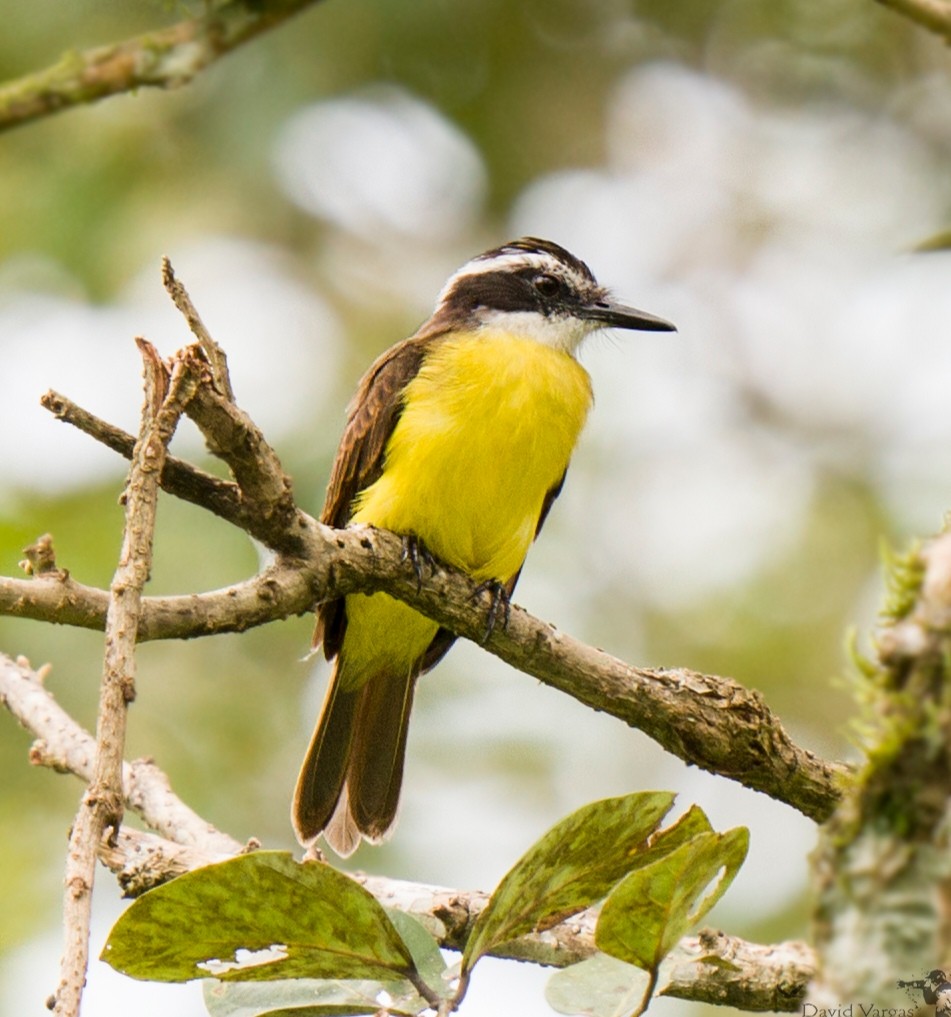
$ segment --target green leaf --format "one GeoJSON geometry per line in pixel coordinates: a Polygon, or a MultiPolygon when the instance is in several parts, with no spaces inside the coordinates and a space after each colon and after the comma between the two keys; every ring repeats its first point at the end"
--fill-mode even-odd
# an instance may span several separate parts
{"type": "Polygon", "coordinates": [[[313,979],[296,979],[265,982],[226,982],[210,979],[204,983],[204,1001],[211,1017],[333,1017],[340,1015],[378,1014],[384,1001],[389,1000],[386,1011],[394,1017],[413,1017],[429,1008],[429,1004],[419,996],[408,982],[381,983],[376,981],[313,979]]]}
{"type": "Polygon", "coordinates": [[[545,997],[550,1006],[559,1013],[589,1017],[628,1017],[636,1009],[643,997],[650,978],[643,970],[603,953],[597,953],[591,957],[556,972],[547,983],[545,997]]]}
{"type": "Polygon", "coordinates": [[[595,931],[595,944],[606,953],[655,973],[662,959],[688,930],[703,918],[728,888],[746,856],[749,836],[746,828],[737,828],[726,833],[702,832],[669,852],[630,873],[612,892],[603,906],[595,931]]]}
{"type": "Polygon", "coordinates": [[[700,834],[714,832],[704,811],[698,805],[692,805],[684,815],[668,828],[658,831],[650,840],[649,846],[644,850],[639,852],[628,868],[629,872],[652,864],[670,853],[700,834]]]}
{"type": "Polygon", "coordinates": [[[530,849],[503,878],[477,920],[464,949],[461,968],[464,977],[480,957],[492,949],[542,926],[548,927],[602,899],[631,868],[632,860],[673,804],[674,794],[667,792],[644,792],[595,802],[581,808],[557,824],[530,849]]]}
{"type": "Polygon", "coordinates": [[[212,975],[223,980],[263,980],[301,977],[389,981],[417,975],[410,951],[377,900],[353,880],[328,865],[316,862],[297,863],[287,852],[258,851],[187,873],[138,897],[114,925],[101,957],[112,967],[135,978],[162,981],[185,981],[212,975]]]}
{"type": "Polygon", "coordinates": [[[444,977],[447,965],[437,941],[422,923],[412,915],[394,908],[385,908],[386,912],[411,954],[415,970],[426,985],[442,997],[450,994],[450,988],[444,977]]]}

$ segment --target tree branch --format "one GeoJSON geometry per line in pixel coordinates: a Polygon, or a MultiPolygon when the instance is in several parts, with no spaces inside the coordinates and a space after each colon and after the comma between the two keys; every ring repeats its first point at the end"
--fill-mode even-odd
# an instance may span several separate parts
{"type": "MultiPolygon", "coordinates": [[[[759,694],[730,679],[679,668],[658,670],[637,668],[584,644],[513,605],[507,626],[498,626],[484,643],[485,607],[476,604],[478,587],[468,576],[444,566],[420,585],[411,562],[403,560],[401,539],[394,534],[362,527],[336,532],[301,514],[307,527],[300,530],[302,554],[295,562],[278,561],[253,579],[221,591],[178,597],[144,598],[139,639],[182,638],[231,631],[309,611],[315,602],[355,592],[388,592],[542,682],[645,732],[663,747],[689,763],[731,778],[788,804],[819,822],[829,817],[852,774],[847,765],[824,760],[794,744],[759,694]]],[[[65,578],[41,578],[30,580],[0,579],[0,612],[101,628],[104,620],[104,595],[65,578]]]]}
{"type": "Polygon", "coordinates": [[[945,0],[876,0],[881,4],[893,10],[935,34],[942,37],[946,43],[951,44],[951,5],[945,0]]]}
{"type": "MultiPolygon", "coordinates": [[[[239,486],[232,481],[226,481],[205,472],[189,463],[168,455],[161,476],[161,487],[167,492],[183,500],[203,508],[256,536],[255,529],[256,517],[242,501],[239,486]]],[[[58,419],[75,427],[127,459],[131,459],[135,441],[134,436],[94,415],[59,393],[49,389],[40,399],[40,404],[58,419]]]]}
{"type": "MultiPolygon", "coordinates": [[[[291,484],[277,456],[253,421],[225,393],[230,391],[225,357],[201,324],[197,311],[166,260],[163,264],[163,282],[207,352],[195,366],[201,381],[187,408],[211,447],[228,465],[237,481],[223,498],[221,485],[182,464],[162,473],[163,482],[188,487],[189,496],[201,504],[207,494],[213,508],[278,552],[276,561],[252,580],[224,590],[184,597],[143,599],[138,639],[177,638],[232,631],[311,610],[316,603],[355,593],[386,592],[404,601],[457,634],[480,643],[508,663],[591,707],[611,714],[640,729],[682,760],[731,778],[789,804],[821,823],[831,814],[852,771],[842,764],[827,762],[794,744],[758,694],[731,680],[682,669],[637,669],[565,635],[518,608],[485,639],[487,597],[468,576],[438,564],[424,583],[404,556],[400,537],[361,526],[337,532],[317,522],[294,504],[291,484]]],[[[0,580],[0,611],[48,620],[102,627],[105,617],[103,594],[78,585],[62,572],[48,572],[30,581],[0,580]]],[[[46,403],[63,418],[78,423],[124,451],[128,442],[61,398],[47,395],[46,403]]]]}
{"type": "MultiPolygon", "coordinates": [[[[275,563],[250,580],[220,590],[199,594],[143,598],[138,635],[140,642],[162,639],[187,639],[227,632],[238,632],[309,611],[315,601],[310,574],[287,564],[275,563]]],[[[59,574],[35,579],[0,577],[0,614],[103,631],[108,603],[106,591],[76,582],[64,571],[59,574]]]]}
{"type": "Polygon", "coordinates": [[[0,132],[75,106],[89,104],[107,96],[131,92],[144,87],[172,88],[186,84],[208,66],[244,43],[285,21],[318,0],[228,0],[200,16],[120,42],[79,52],[68,52],[53,66],[0,86],[0,132]]]}
{"type": "MultiPolygon", "coordinates": [[[[30,750],[30,762],[65,773],[72,773],[88,784],[93,778],[96,741],[57,702],[43,684],[49,668],[34,671],[25,659],[15,661],[0,653],[0,702],[36,739],[30,750]]],[[[195,847],[207,861],[228,857],[241,851],[243,847],[239,842],[215,829],[210,823],[192,811],[171,791],[166,775],[149,759],[123,763],[122,792],[125,804],[158,833],[184,848],[195,847]]]]}
{"type": "Polygon", "coordinates": [[[134,698],[135,652],[142,590],[150,572],[159,479],[165,452],[183,410],[197,389],[199,379],[187,350],[176,358],[170,378],[156,350],[143,340],[138,340],[145,367],[146,393],[140,437],[133,454],[133,464],[124,496],[126,504],[126,523],[120,558],[110,591],[96,743],[92,775],[71,831],[66,865],[64,905],[65,946],[53,1010],[56,1017],[78,1017],[87,968],[93,885],[98,846],[107,829],[117,836],[124,808],[123,765],[127,709],[134,698]]]}

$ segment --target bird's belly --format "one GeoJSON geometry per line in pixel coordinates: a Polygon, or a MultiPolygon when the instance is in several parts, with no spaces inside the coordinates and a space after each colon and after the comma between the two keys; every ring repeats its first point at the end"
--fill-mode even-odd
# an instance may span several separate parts
{"type": "Polygon", "coordinates": [[[519,570],[535,533],[544,500],[563,475],[591,403],[590,377],[571,356],[532,341],[497,333],[443,342],[429,356],[415,379],[406,388],[403,412],[387,445],[382,476],[359,496],[352,520],[418,536],[437,557],[481,579],[507,580],[519,570]]]}
{"type": "MultiPolygon", "coordinates": [[[[428,358],[406,391],[403,411],[386,448],[384,469],[379,479],[359,495],[350,520],[418,536],[437,558],[464,570],[477,579],[508,580],[519,571],[534,535],[545,497],[562,477],[592,401],[589,376],[572,357],[534,342],[499,334],[444,342],[428,358]]],[[[359,685],[379,673],[414,670],[439,628],[434,622],[384,593],[346,597],[347,625],[338,675],[345,688],[359,685]]]]}

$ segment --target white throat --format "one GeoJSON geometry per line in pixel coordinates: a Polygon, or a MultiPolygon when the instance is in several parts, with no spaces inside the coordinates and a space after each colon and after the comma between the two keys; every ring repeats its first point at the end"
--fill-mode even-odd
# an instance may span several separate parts
{"type": "Polygon", "coordinates": [[[478,329],[508,333],[519,337],[531,340],[574,356],[584,338],[599,327],[596,323],[565,315],[546,315],[533,311],[507,311],[485,308],[478,312],[478,329]]]}

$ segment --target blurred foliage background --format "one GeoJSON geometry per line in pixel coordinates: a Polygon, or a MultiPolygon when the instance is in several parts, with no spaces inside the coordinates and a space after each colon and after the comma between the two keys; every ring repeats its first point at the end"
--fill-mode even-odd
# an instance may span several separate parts
{"type": "MultiPolygon", "coordinates": [[[[229,351],[238,398],[278,447],[305,508],[318,512],[348,398],[369,360],[424,319],[445,276],[474,253],[525,232],[566,244],[626,300],[678,322],[679,335],[595,338],[583,353],[599,400],[563,494],[522,577],[517,600],[569,632],[641,665],[681,665],[728,675],[762,690],[797,739],[824,755],[850,755],[847,630],[870,631],[880,602],[879,544],[934,532],[949,504],[951,261],[909,248],[948,225],[951,82],[946,48],[869,0],[678,0],[416,0],[329,0],[216,64],[186,89],[121,96],[10,132],[0,137],[0,386],[0,572],[15,575],[23,546],[50,530],[62,565],[83,582],[108,585],[120,542],[123,462],[52,420],[37,403],[48,386],[134,431],[140,398],[134,335],[144,333],[168,353],[189,339],[160,287],[159,258],[168,253],[214,335],[229,351]]],[[[760,940],[806,934],[809,822],[767,799],[669,760],[645,739],[461,645],[422,685],[414,720],[401,826],[391,843],[356,855],[357,867],[444,885],[488,888],[547,826],[586,800],[640,788],[678,788],[719,826],[750,825],[751,859],[714,918],[731,932],[760,940]]],[[[153,755],[191,806],[234,835],[290,848],[289,797],[327,675],[321,663],[305,661],[312,621],[304,617],[240,636],[142,648],[128,755],[153,755]]],[[[0,1015],[38,1011],[55,981],[63,846],[80,790],[76,781],[27,766],[28,735],[0,717],[0,1015]]],[[[49,65],[63,52],[116,40],[187,16],[185,5],[107,0],[8,0],[1,15],[0,78],[9,79],[49,65]]],[[[247,577],[258,565],[258,550],[224,524],[166,497],[161,504],[152,593],[209,589],[247,577]]],[[[95,724],[101,636],[0,618],[0,648],[53,666],[50,689],[86,726],[95,724]]],[[[203,1012],[196,991],[132,984],[96,965],[85,1007],[93,1015],[203,1012]]],[[[476,977],[465,1012],[545,1014],[543,971],[492,963],[476,977]]],[[[106,876],[98,886],[94,951],[121,906],[106,876]]],[[[185,424],[175,450],[215,469],[185,424]]],[[[659,1000],[658,1014],[691,1010],[659,1000]]]]}

